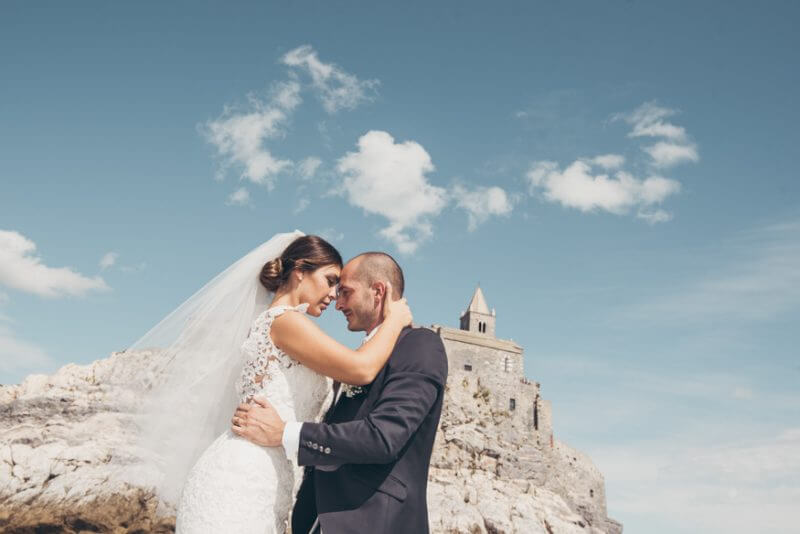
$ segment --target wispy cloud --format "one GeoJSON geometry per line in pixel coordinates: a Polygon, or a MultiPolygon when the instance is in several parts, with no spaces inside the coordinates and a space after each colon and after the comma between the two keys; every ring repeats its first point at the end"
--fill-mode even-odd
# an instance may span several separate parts
{"type": "Polygon", "coordinates": [[[119,256],[119,254],[115,252],[107,252],[101,259],[99,263],[101,270],[105,270],[115,265],[119,256]]]}
{"type": "Polygon", "coordinates": [[[332,114],[342,109],[352,109],[364,102],[368,102],[374,98],[374,92],[379,84],[379,80],[361,80],[333,63],[325,63],[320,60],[316,51],[309,45],[304,45],[291,50],[282,57],[283,64],[300,69],[310,76],[314,88],[326,111],[332,114]]]}
{"type": "Polygon", "coordinates": [[[637,305],[627,311],[627,315],[649,320],[662,324],[666,322],[696,322],[700,320],[767,320],[787,311],[800,309],[800,219],[761,227],[740,235],[722,245],[718,253],[728,259],[713,268],[713,274],[680,287],[671,286],[665,295],[637,305]]]}
{"type": "Polygon", "coordinates": [[[317,232],[319,236],[330,242],[338,242],[344,239],[344,234],[332,227],[329,227],[317,232]]]}
{"type": "Polygon", "coordinates": [[[33,343],[21,339],[7,326],[0,323],[0,373],[7,375],[17,375],[52,369],[55,365],[55,360],[48,355],[45,350],[33,343]]]}
{"type": "Polygon", "coordinates": [[[229,195],[226,201],[226,205],[243,206],[251,205],[251,197],[249,191],[244,187],[240,187],[229,195]]]}
{"type": "Polygon", "coordinates": [[[513,201],[504,189],[496,186],[489,187],[479,186],[471,190],[460,184],[456,184],[450,192],[458,207],[466,211],[468,216],[468,231],[474,231],[481,224],[485,222],[492,216],[509,216],[513,209],[513,201]]]}
{"type": "Polygon", "coordinates": [[[643,147],[644,151],[650,155],[652,163],[655,167],[662,168],[669,167],[686,162],[698,162],[699,156],[696,145],[689,141],[685,128],[664,120],[678,113],[674,110],[662,107],[653,102],[646,102],[631,113],[623,114],[617,114],[612,120],[620,119],[632,125],[632,130],[628,135],[633,138],[642,137],[663,138],[652,145],[643,147]]]}
{"type": "Polygon", "coordinates": [[[301,178],[305,180],[310,180],[315,176],[322,163],[322,159],[315,157],[307,157],[300,162],[297,166],[297,171],[301,178]]]}
{"type": "Polygon", "coordinates": [[[299,198],[295,207],[293,210],[293,214],[298,214],[306,210],[310,204],[310,200],[306,197],[299,198]]]}
{"type": "Polygon", "coordinates": [[[280,172],[292,167],[293,163],[289,160],[276,158],[265,145],[266,141],[283,135],[291,113],[301,102],[299,82],[287,81],[276,85],[269,98],[265,100],[253,94],[249,95],[247,109],[242,111],[227,106],[220,118],[207,122],[201,129],[209,143],[215,147],[222,161],[219,175],[221,179],[229,167],[234,166],[241,169],[241,178],[266,187],[270,190],[274,187],[277,176],[280,172]]]}
{"type": "Polygon", "coordinates": [[[446,189],[431,184],[426,175],[435,169],[428,153],[421,145],[413,141],[397,143],[391,135],[384,131],[370,131],[357,140],[358,151],[346,153],[338,162],[337,170],[343,178],[340,191],[352,205],[371,213],[385,217],[390,224],[379,232],[385,238],[389,240],[403,253],[413,253],[418,245],[431,237],[433,233],[430,217],[438,214],[448,202],[446,189]]]}
{"type": "MultiPolygon", "coordinates": [[[[792,532],[796,525],[796,507],[800,494],[800,428],[788,427],[776,434],[758,435],[735,441],[697,443],[699,436],[676,436],[668,442],[663,439],[631,444],[627,447],[593,450],[592,455],[608,482],[612,515],[635,519],[638,525],[643,522],[672,523],[683,532],[726,532],[732,534],[758,532],[792,532]]],[[[712,428],[704,435],[713,436],[712,428]]]]}
{"type": "Polygon", "coordinates": [[[144,261],[134,265],[122,265],[120,268],[121,271],[125,273],[135,273],[140,272],[146,269],[148,264],[144,261]]]}
{"type": "Polygon", "coordinates": [[[80,274],[68,267],[53,268],[43,264],[41,258],[36,255],[36,244],[32,241],[16,231],[0,230],[0,283],[15,289],[45,297],[81,296],[92,291],[105,291],[110,289],[104,280],[98,276],[90,278],[80,274]]]}

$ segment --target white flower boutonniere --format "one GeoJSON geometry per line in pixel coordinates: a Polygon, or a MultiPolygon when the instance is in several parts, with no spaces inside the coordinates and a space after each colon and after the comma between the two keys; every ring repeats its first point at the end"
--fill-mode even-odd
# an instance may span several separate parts
{"type": "Polygon", "coordinates": [[[342,390],[343,394],[349,398],[352,398],[365,393],[370,389],[366,386],[357,386],[346,384],[342,384],[342,390]]]}

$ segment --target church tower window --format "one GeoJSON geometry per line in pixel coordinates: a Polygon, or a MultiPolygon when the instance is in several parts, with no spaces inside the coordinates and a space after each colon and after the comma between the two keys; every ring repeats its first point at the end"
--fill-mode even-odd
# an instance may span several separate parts
{"type": "Polygon", "coordinates": [[[516,407],[516,400],[513,398],[511,398],[509,404],[509,409],[512,411],[514,411],[516,407]]]}

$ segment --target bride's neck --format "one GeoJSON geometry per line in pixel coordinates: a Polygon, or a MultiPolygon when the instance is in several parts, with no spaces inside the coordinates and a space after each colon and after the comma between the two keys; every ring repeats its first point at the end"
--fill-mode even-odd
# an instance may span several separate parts
{"type": "Polygon", "coordinates": [[[282,306],[280,305],[296,307],[300,304],[299,296],[293,291],[277,291],[269,307],[282,306]]]}

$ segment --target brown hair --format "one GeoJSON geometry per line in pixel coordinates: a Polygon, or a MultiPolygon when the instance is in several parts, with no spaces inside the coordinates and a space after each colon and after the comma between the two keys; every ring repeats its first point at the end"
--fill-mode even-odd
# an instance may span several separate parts
{"type": "Polygon", "coordinates": [[[329,243],[317,235],[307,235],[296,238],[283,252],[280,257],[266,263],[263,267],[260,274],[260,280],[263,286],[269,291],[274,292],[286,282],[294,269],[298,269],[303,272],[309,272],[328,265],[334,265],[343,266],[343,261],[339,252],[329,243]]]}

